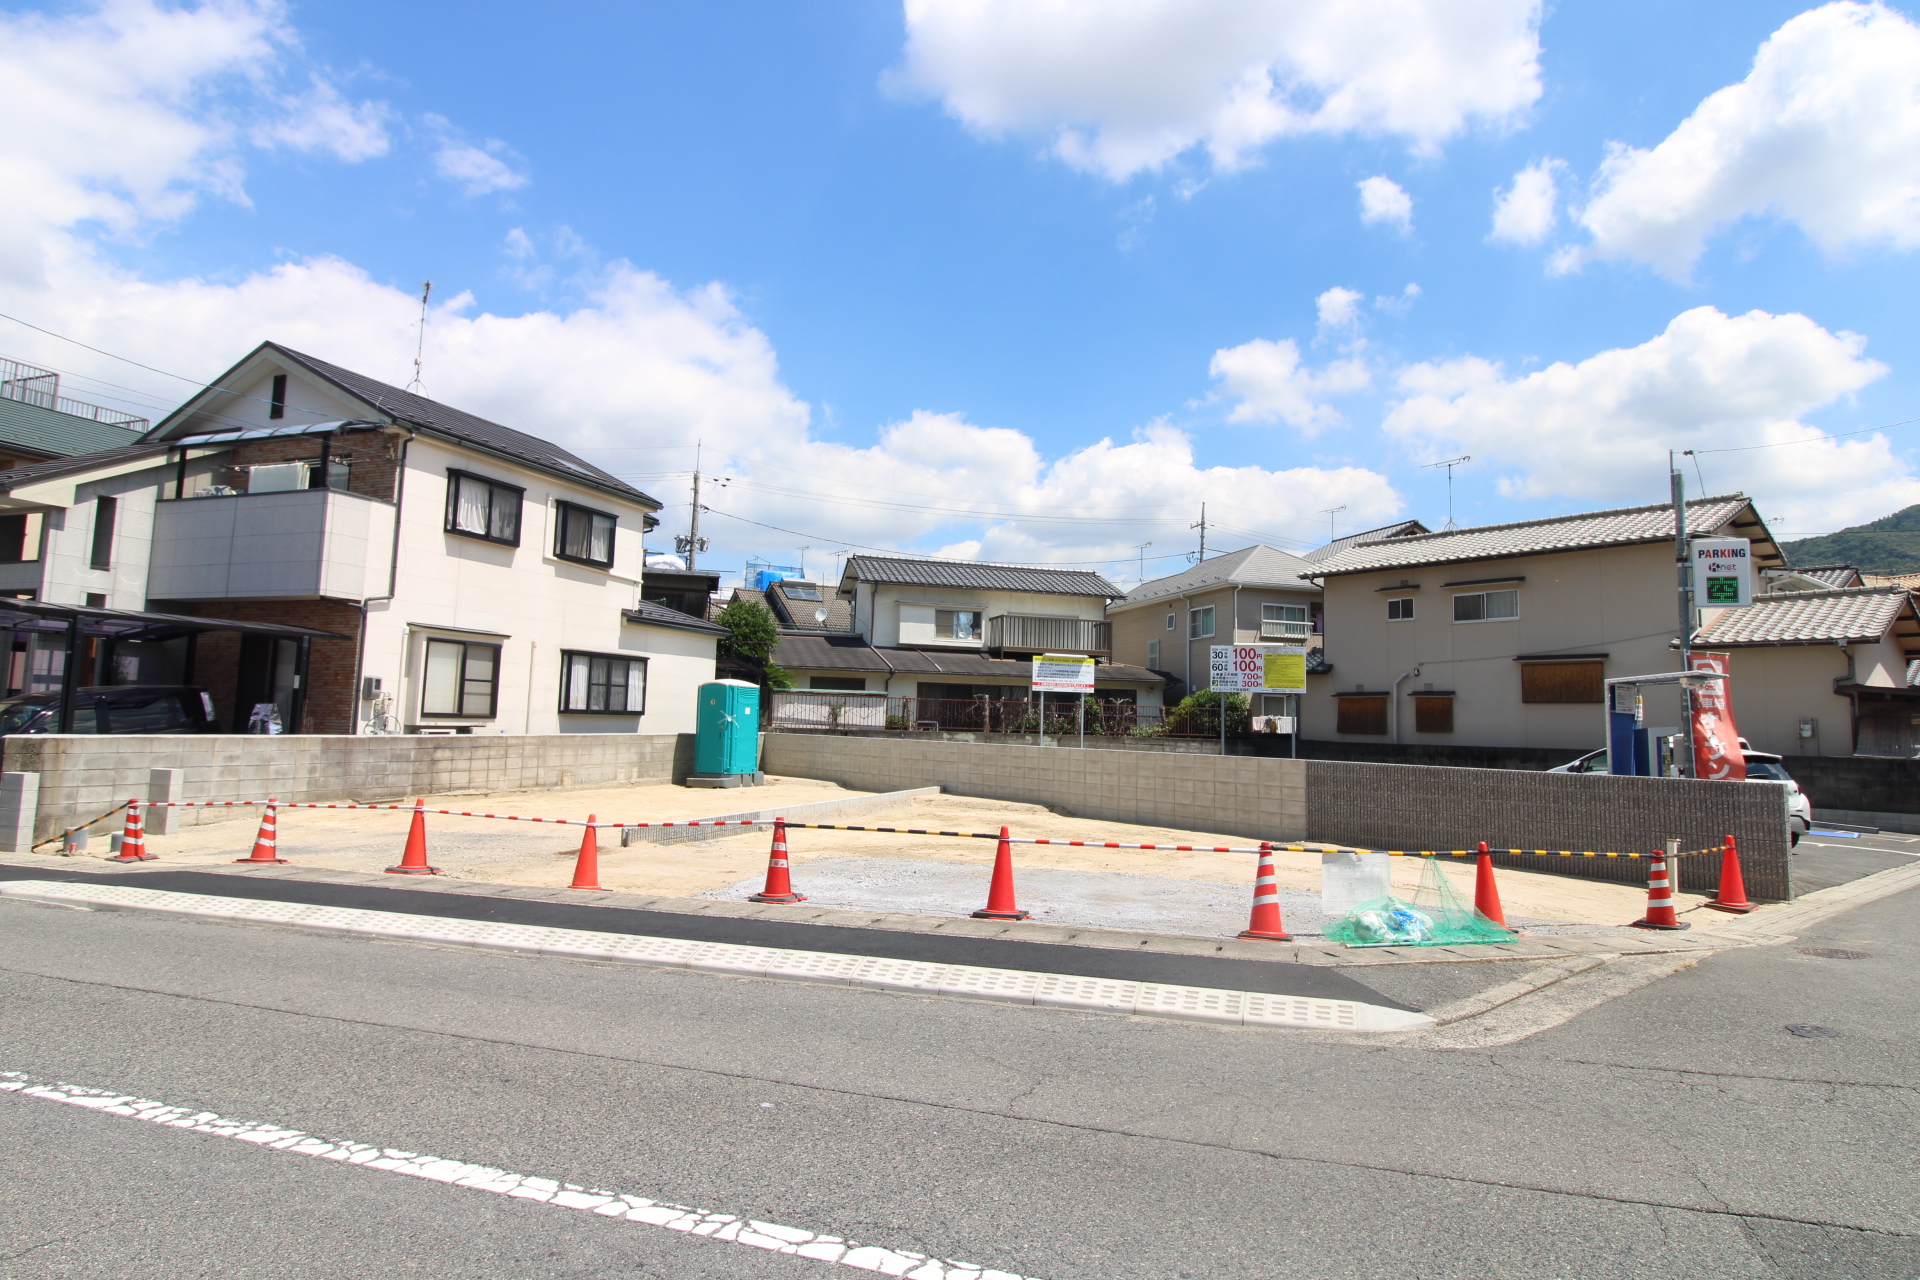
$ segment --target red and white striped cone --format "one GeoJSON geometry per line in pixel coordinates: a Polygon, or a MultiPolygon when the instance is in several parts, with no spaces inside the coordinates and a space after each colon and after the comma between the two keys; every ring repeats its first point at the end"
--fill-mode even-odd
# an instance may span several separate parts
{"type": "Polygon", "coordinates": [[[1293,940],[1284,927],[1276,883],[1272,845],[1268,842],[1261,843],[1250,922],[1248,928],[1237,935],[1241,939],[1262,939],[1286,942],[1293,940]]]}
{"type": "Polygon", "coordinates": [[[1475,895],[1475,910],[1503,929],[1510,929],[1505,919],[1497,888],[1489,849],[1486,842],[1478,842],[1475,895]]]}
{"type": "Polygon", "coordinates": [[[1755,910],[1755,905],[1746,897],[1738,850],[1734,836],[1729,833],[1724,840],[1723,861],[1716,896],[1706,904],[1709,908],[1736,914],[1745,914],[1755,910]]]}
{"type": "Polygon", "coordinates": [[[971,914],[973,918],[1009,920],[1024,920],[1031,914],[1017,907],[1014,887],[1009,829],[1004,825],[1001,830],[991,879],[987,907],[971,914]]]}
{"type": "Polygon", "coordinates": [[[803,896],[792,891],[785,833],[785,822],[783,817],[776,817],[766,881],[762,892],[750,897],[749,901],[778,904],[789,904],[807,900],[803,896]]]}
{"type": "Polygon", "coordinates": [[[156,859],[157,855],[146,851],[144,843],[144,824],[140,801],[136,798],[128,802],[126,819],[120,853],[110,857],[106,861],[122,863],[156,859]]]}
{"type": "Polygon", "coordinates": [[[248,858],[236,860],[236,864],[285,864],[288,860],[277,856],[277,801],[270,797],[267,803],[253,849],[248,858]]]}
{"type": "Polygon", "coordinates": [[[427,864],[424,798],[417,798],[409,833],[401,863],[385,870],[391,874],[423,875],[440,874],[440,870],[427,864]]]}
{"type": "MultiPolygon", "coordinates": [[[[1632,927],[1676,931],[1691,928],[1690,923],[1678,922],[1674,906],[1666,852],[1653,854],[1650,870],[1648,907],[1646,916],[1634,922],[1632,927]]],[[[1669,844],[1678,845],[1676,841],[1669,844]]]]}
{"type": "Polygon", "coordinates": [[[602,891],[597,881],[597,840],[596,815],[589,814],[570,889],[602,891]]]}

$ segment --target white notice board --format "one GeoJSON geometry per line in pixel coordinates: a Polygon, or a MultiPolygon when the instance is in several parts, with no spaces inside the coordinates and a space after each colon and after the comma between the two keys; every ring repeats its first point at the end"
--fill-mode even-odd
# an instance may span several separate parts
{"type": "Polygon", "coordinates": [[[1746,607],[1753,603],[1753,572],[1750,540],[1744,539],[1693,539],[1690,543],[1694,579],[1693,584],[1695,608],[1746,607]]]}
{"type": "Polygon", "coordinates": [[[1289,693],[1302,694],[1306,691],[1305,678],[1306,651],[1305,647],[1272,645],[1217,645],[1212,647],[1210,659],[1210,686],[1218,690],[1251,693],[1289,693]]]}
{"type": "Polygon", "coordinates": [[[1032,660],[1032,688],[1039,691],[1092,693],[1095,688],[1095,659],[1091,657],[1047,654],[1035,656],[1032,660]]]}

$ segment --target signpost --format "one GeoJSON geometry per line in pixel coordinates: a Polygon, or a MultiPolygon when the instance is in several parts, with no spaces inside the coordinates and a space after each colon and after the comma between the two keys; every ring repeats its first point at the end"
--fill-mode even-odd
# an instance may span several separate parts
{"type": "Polygon", "coordinates": [[[1747,607],[1753,603],[1753,573],[1750,541],[1745,539],[1703,539],[1690,541],[1694,602],[1697,608],[1747,607]]]}
{"type": "Polygon", "coordinates": [[[1043,654],[1032,658],[1032,688],[1039,693],[1039,745],[1045,746],[1045,701],[1047,691],[1071,692],[1081,695],[1079,706],[1079,745],[1084,749],[1084,696],[1093,692],[1095,685],[1095,659],[1088,656],[1043,654]]]}
{"type": "Polygon", "coordinates": [[[1210,687],[1220,695],[1221,755],[1226,755],[1226,710],[1224,696],[1229,692],[1290,695],[1293,699],[1293,732],[1290,736],[1294,756],[1298,754],[1299,700],[1306,690],[1306,648],[1295,646],[1257,644],[1253,645],[1214,645],[1210,654],[1210,687]]]}

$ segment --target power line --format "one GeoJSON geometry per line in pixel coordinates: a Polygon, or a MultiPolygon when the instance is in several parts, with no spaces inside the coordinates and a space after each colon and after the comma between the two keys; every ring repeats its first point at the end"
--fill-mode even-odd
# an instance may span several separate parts
{"type": "Polygon", "coordinates": [[[1824,433],[1813,437],[1748,446],[1738,446],[1687,451],[1691,453],[1716,453],[1760,450],[1819,442],[1892,429],[1920,422],[1920,416],[1884,425],[1837,433],[1824,433]]]}

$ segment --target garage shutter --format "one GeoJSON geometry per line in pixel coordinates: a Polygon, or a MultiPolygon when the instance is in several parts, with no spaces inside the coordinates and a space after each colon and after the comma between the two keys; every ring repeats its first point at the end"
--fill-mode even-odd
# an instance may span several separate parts
{"type": "Polygon", "coordinates": [[[1387,722],[1387,700],[1385,696],[1343,696],[1335,699],[1338,708],[1337,731],[1343,734],[1385,735],[1388,731],[1387,722]]]}
{"type": "Polygon", "coordinates": [[[1567,663],[1526,663],[1521,665],[1522,703],[1579,703],[1598,704],[1603,701],[1603,664],[1598,662],[1571,662],[1567,663]]]}
{"type": "Polygon", "coordinates": [[[1449,734],[1453,732],[1453,697],[1424,697],[1416,695],[1413,700],[1415,712],[1415,728],[1418,733],[1449,734]]]}

